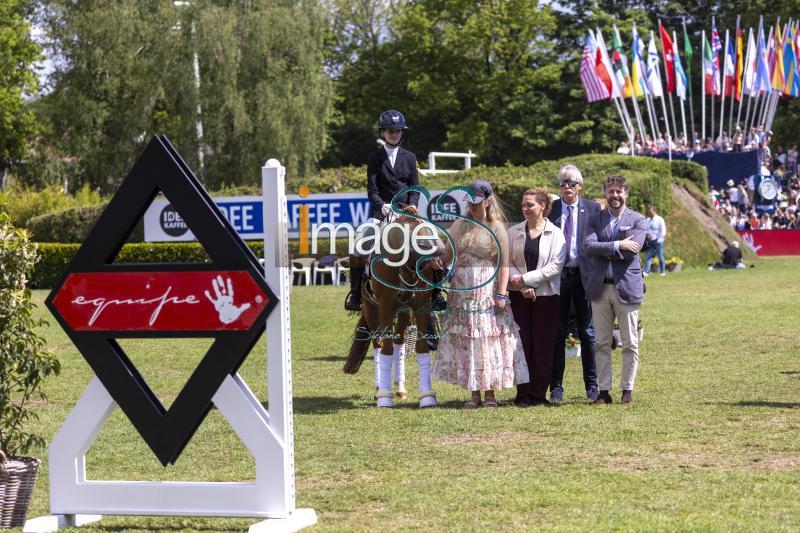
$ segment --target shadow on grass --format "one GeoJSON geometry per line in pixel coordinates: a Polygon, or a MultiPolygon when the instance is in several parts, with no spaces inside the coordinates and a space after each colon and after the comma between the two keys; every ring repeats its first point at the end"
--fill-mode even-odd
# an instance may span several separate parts
{"type": "Polygon", "coordinates": [[[779,374],[787,375],[792,376],[800,376],[800,371],[780,371],[779,374]]]}
{"type": "MultiPolygon", "coordinates": [[[[352,395],[345,398],[312,396],[312,397],[301,396],[293,398],[293,409],[295,413],[302,414],[330,414],[342,410],[359,409],[364,407],[364,397],[356,395],[352,395]]],[[[268,409],[266,402],[261,404],[268,409]]]]}
{"type": "Polygon", "coordinates": [[[764,407],[787,408],[800,408],[800,402],[781,402],[759,401],[738,401],[740,402],[730,403],[726,405],[731,405],[743,407],[764,407]]]}
{"type": "Polygon", "coordinates": [[[339,362],[344,363],[346,360],[346,355],[328,355],[326,356],[322,356],[306,358],[302,359],[312,361],[333,362],[339,362]]]}

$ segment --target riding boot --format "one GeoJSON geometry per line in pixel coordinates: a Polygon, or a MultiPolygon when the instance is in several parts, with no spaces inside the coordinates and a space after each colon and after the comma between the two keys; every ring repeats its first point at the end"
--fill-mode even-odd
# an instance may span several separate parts
{"type": "Polygon", "coordinates": [[[361,311],[361,285],[364,269],[360,262],[360,258],[351,257],[350,264],[350,284],[351,288],[346,298],[345,305],[345,309],[349,311],[361,311]]]}
{"type": "MultiPolygon", "coordinates": [[[[432,290],[431,299],[431,309],[435,312],[440,312],[446,310],[447,302],[442,294],[442,289],[437,287],[432,290]]],[[[434,270],[431,275],[432,282],[439,283],[444,279],[444,272],[441,270],[434,270]]]]}

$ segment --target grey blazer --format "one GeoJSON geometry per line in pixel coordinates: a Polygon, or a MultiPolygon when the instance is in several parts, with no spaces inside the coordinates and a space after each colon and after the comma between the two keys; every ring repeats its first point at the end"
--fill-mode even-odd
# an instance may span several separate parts
{"type": "MultiPolygon", "coordinates": [[[[612,217],[608,209],[604,209],[589,218],[583,247],[587,257],[586,266],[586,275],[582,276],[587,299],[593,300],[599,297],[603,289],[603,281],[606,277],[609,263],[611,263],[614,283],[618,296],[623,303],[636,304],[643,302],[644,288],[640,255],[626,251],[615,255],[610,225],[612,217]]],[[[630,235],[641,246],[644,242],[647,231],[646,218],[641,214],[633,211],[626,207],[621,215],[620,221],[617,227],[616,240],[623,240],[630,235]]]]}

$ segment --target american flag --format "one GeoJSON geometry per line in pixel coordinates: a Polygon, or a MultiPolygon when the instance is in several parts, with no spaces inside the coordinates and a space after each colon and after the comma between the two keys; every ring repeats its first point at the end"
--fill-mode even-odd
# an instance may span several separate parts
{"type": "Polygon", "coordinates": [[[608,88],[599,77],[595,68],[595,52],[591,37],[587,37],[584,48],[582,62],[580,68],[580,77],[586,93],[587,101],[592,102],[611,98],[608,88]]]}

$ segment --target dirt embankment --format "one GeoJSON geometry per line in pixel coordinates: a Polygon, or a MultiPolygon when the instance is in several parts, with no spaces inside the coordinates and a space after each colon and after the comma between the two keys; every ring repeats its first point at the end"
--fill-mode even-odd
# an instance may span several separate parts
{"type": "Polygon", "coordinates": [[[695,216],[700,224],[707,232],[720,252],[726,248],[731,239],[735,238],[735,235],[728,225],[719,213],[714,210],[705,199],[696,197],[696,192],[691,191],[684,184],[673,181],[672,185],[673,195],[681,204],[685,206],[689,213],[695,216]]]}

